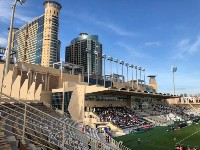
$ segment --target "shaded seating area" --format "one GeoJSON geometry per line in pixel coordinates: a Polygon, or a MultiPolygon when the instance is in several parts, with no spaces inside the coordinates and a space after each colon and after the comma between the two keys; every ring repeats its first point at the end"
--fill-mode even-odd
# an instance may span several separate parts
{"type": "Polygon", "coordinates": [[[147,121],[142,118],[136,113],[130,109],[126,107],[94,107],[95,112],[99,117],[101,122],[110,122],[122,129],[134,127],[141,126],[148,124],[148,121],[147,121]]]}

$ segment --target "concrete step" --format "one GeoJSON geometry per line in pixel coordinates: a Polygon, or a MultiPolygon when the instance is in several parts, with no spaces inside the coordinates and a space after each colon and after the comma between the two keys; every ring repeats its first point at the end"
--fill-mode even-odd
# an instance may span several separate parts
{"type": "Polygon", "coordinates": [[[12,150],[9,144],[5,145],[0,145],[0,150],[12,150]]]}

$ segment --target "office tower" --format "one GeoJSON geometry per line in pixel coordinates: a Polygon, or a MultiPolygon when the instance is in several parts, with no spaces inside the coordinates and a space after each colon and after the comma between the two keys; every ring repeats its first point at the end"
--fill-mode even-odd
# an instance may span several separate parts
{"type": "Polygon", "coordinates": [[[67,62],[83,66],[85,75],[87,75],[88,71],[88,61],[89,63],[89,71],[90,75],[97,75],[100,77],[102,74],[102,45],[98,40],[98,36],[96,35],[89,35],[86,33],[80,33],[78,37],[72,40],[70,45],[66,47],[65,60],[67,62]],[[88,56],[90,57],[87,57],[87,53],[88,51],[88,56]],[[95,55],[95,51],[97,52],[95,55]],[[96,59],[97,57],[97,61],[96,59]]]}
{"type": "Polygon", "coordinates": [[[16,56],[18,61],[23,62],[34,64],[38,64],[47,67],[52,67],[54,63],[59,61],[60,47],[60,42],[58,38],[59,16],[61,5],[57,2],[49,0],[44,2],[45,12],[44,14],[39,17],[36,18],[30,22],[22,26],[21,28],[13,30],[13,39],[12,50],[16,52],[16,56]]]}

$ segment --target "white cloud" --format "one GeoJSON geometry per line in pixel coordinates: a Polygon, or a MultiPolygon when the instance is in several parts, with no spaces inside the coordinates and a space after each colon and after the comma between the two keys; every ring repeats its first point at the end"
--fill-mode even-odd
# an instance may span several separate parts
{"type": "MultiPolygon", "coordinates": [[[[4,0],[2,2],[1,0],[0,9],[0,21],[6,23],[10,23],[12,8],[12,1],[4,0]]],[[[25,13],[25,10],[24,9],[20,9],[18,5],[20,4],[18,2],[17,4],[15,13],[15,17],[16,21],[20,22],[21,23],[28,22],[33,18],[28,16],[27,15],[29,14],[25,13]]]]}
{"type": "Polygon", "coordinates": [[[179,58],[183,58],[188,55],[192,55],[199,51],[200,47],[200,36],[198,36],[195,41],[194,39],[193,41],[189,39],[184,39],[179,42],[178,41],[177,48],[178,50],[177,53],[178,51],[177,55],[179,58]]]}
{"type": "Polygon", "coordinates": [[[128,51],[129,55],[135,56],[138,57],[143,57],[145,56],[141,53],[140,53],[131,46],[126,44],[122,42],[119,42],[115,44],[117,44],[117,45],[124,49],[128,51]]]}
{"type": "Polygon", "coordinates": [[[104,21],[96,19],[98,17],[93,17],[93,16],[82,13],[78,15],[79,14],[69,11],[63,11],[64,14],[78,19],[86,22],[98,25],[101,27],[103,27],[113,32],[118,35],[124,36],[128,36],[131,37],[136,35],[136,33],[131,32],[124,29],[118,26],[117,25],[107,21],[104,21]]]}
{"type": "Polygon", "coordinates": [[[0,37],[0,46],[6,46],[7,42],[7,39],[5,38],[0,37]]]}
{"type": "Polygon", "coordinates": [[[104,27],[110,30],[111,30],[118,35],[125,36],[135,36],[135,33],[130,32],[123,29],[118,26],[115,25],[111,23],[98,21],[96,19],[95,23],[104,27]]]}
{"type": "Polygon", "coordinates": [[[146,46],[150,46],[157,47],[161,45],[161,42],[159,41],[154,41],[152,42],[146,42],[145,44],[146,46]]]}

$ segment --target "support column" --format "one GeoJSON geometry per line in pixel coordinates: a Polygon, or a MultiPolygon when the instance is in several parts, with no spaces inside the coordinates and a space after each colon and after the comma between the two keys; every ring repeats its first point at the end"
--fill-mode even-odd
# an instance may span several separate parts
{"type": "Polygon", "coordinates": [[[49,91],[49,87],[50,79],[50,75],[51,74],[47,73],[47,91],[49,91]]]}
{"type": "Polygon", "coordinates": [[[65,82],[63,82],[63,93],[62,106],[62,114],[64,114],[64,110],[65,100],[65,82]]]}

